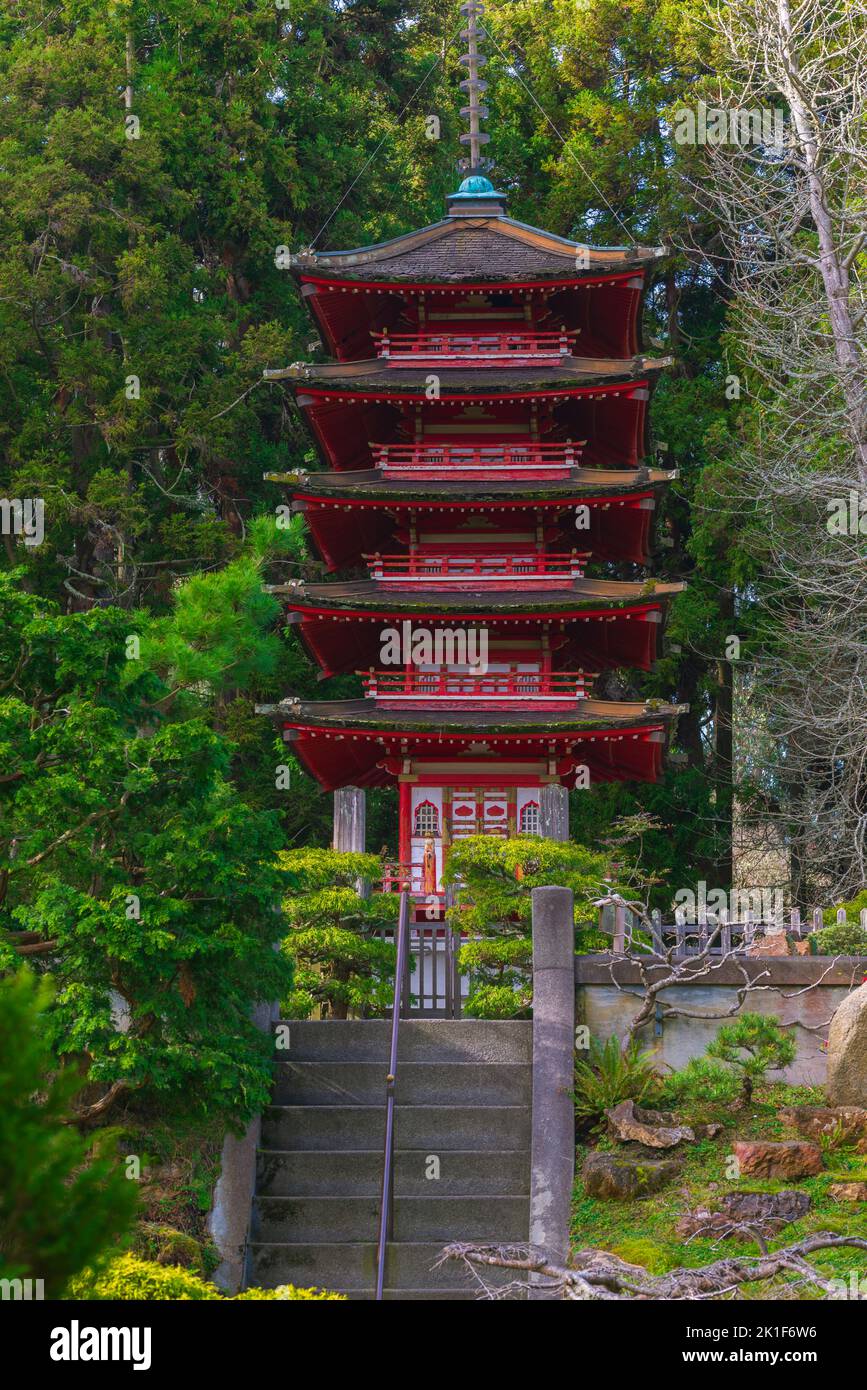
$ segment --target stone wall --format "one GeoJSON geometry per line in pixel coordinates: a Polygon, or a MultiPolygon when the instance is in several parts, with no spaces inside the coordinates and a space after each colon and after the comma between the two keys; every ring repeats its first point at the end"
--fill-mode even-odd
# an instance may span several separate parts
{"type": "MultiPolygon", "coordinates": [[[[830,1019],[841,1002],[867,976],[867,959],[819,957],[790,957],[786,958],[745,958],[724,963],[696,983],[684,983],[663,992],[660,998],[665,1003],[699,1013],[721,1011],[734,1002],[745,969],[752,983],[762,987],[748,996],[744,1010],[775,1015],[783,1024],[795,1024],[793,1031],[798,1050],[794,1064],[782,1076],[791,1084],[825,1084],[826,1058],[823,1045],[827,1039],[830,1019]]],[[[603,1040],[615,1032],[622,1038],[639,1006],[635,996],[641,994],[641,980],[637,967],[627,958],[600,954],[576,957],[576,1023],[588,1025],[592,1036],[603,1040]]],[[[692,1056],[700,1056],[720,1026],[731,1020],[672,1017],[655,1026],[651,1023],[640,1035],[641,1045],[658,1049],[659,1062],[680,1070],[692,1056]]]]}

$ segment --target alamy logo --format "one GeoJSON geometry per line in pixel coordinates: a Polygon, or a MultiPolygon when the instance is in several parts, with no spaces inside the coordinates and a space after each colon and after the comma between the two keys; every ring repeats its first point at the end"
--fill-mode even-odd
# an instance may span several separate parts
{"type": "Polygon", "coordinates": [[[449,666],[464,667],[483,675],[488,670],[488,629],[465,628],[459,629],[444,628],[433,631],[420,627],[414,629],[411,620],[404,620],[400,628],[388,628],[381,632],[380,660],[383,666],[449,666]]]}
{"type": "Polygon", "coordinates": [[[0,498],[0,535],[20,537],[25,545],[33,547],[40,545],[44,539],[44,500],[40,498],[0,498]]]}
{"type": "Polygon", "coordinates": [[[747,912],[755,919],[766,922],[780,920],[784,909],[784,894],[780,888],[734,888],[729,892],[723,889],[709,889],[706,881],[698,881],[697,893],[691,889],[679,889],[675,894],[674,901],[676,920],[682,924],[694,924],[707,920],[708,913],[716,915],[724,911],[728,913],[729,920],[735,922],[746,919],[747,912]]]}
{"type": "Polygon", "coordinates": [[[777,108],[743,109],[739,108],[708,108],[705,102],[699,101],[696,110],[681,108],[674,113],[674,139],[678,145],[718,146],[722,145],[741,146],[750,144],[778,150],[783,148],[786,139],[784,110],[777,108]]]}
{"type": "Polygon", "coordinates": [[[147,1327],[104,1327],[80,1326],[78,1320],[73,1319],[69,1327],[55,1327],[51,1333],[50,1357],[54,1361],[119,1361],[132,1362],[133,1370],[148,1370],[151,1365],[151,1329],[147,1327]]]}
{"type": "Polygon", "coordinates": [[[0,1278],[0,1301],[44,1301],[44,1280],[27,1278],[0,1278]]]}

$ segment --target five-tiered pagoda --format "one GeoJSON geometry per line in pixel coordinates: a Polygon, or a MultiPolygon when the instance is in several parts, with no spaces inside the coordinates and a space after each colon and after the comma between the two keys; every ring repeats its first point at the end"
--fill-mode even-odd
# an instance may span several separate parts
{"type": "Polygon", "coordinates": [[[364,788],[398,784],[400,881],[409,880],[420,914],[435,915],[443,899],[442,872],[452,841],[471,834],[568,836],[568,789],[604,781],[657,779],[678,708],[659,702],[615,702],[593,698],[593,679],[610,668],[651,668],[675,583],[604,578],[611,561],[647,564],[656,499],[673,474],[649,467],[648,405],[658,374],[669,362],[642,353],[641,314],[645,275],[661,251],[642,247],[588,247],[513,220],[482,167],[481,95],[478,0],[460,7],[465,18],[469,170],[441,221],[393,240],[354,250],[294,256],[293,273],[333,361],[326,365],[298,363],[265,375],[285,381],[318,447],[322,471],[266,476],[286,487],[326,568],[364,577],[274,586],[321,676],[359,672],[365,695],[352,700],[284,700],[270,711],[302,764],[335,799],[335,848],[363,848],[364,788]]]}

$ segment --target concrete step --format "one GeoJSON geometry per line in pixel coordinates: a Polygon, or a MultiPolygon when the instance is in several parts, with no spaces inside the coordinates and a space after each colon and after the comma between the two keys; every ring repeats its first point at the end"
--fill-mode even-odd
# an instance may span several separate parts
{"type": "MultiPolygon", "coordinates": [[[[452,1106],[398,1105],[396,1109],[395,1142],[397,1149],[423,1149],[434,1155],[459,1149],[488,1150],[511,1150],[530,1149],[530,1112],[528,1106],[452,1106]]],[[[263,1112],[261,1143],[262,1149],[325,1150],[373,1150],[383,1143],[384,1106],[306,1106],[270,1106],[263,1112]]]]}
{"type": "MultiPolygon", "coordinates": [[[[398,1150],[395,1154],[395,1192],[397,1196],[426,1196],[434,1190],[439,1196],[485,1194],[496,1196],[529,1196],[529,1150],[450,1150],[439,1154],[439,1177],[429,1176],[431,1169],[425,1150],[398,1150]]],[[[379,1148],[366,1151],[269,1150],[259,1153],[256,1191],[264,1196],[346,1195],[351,1196],[379,1196],[382,1178],[383,1151],[379,1148]]]]}
{"type": "MultiPolygon", "coordinates": [[[[529,1205],[526,1197],[492,1196],[449,1197],[445,1196],[396,1197],[394,1201],[394,1240],[399,1243],[470,1240],[489,1243],[526,1242],[528,1238],[529,1205]]],[[[251,1239],[258,1243],[375,1241],[377,1237],[380,1201],[373,1197],[261,1197],[254,1200],[251,1239]]]]}
{"type": "MultiPolygon", "coordinates": [[[[476,1062],[413,1062],[401,1065],[398,1070],[396,1096],[399,1104],[486,1106],[491,1105],[529,1105],[531,1098],[531,1069],[528,1065],[495,1063],[481,1066],[476,1062]]],[[[386,1064],[382,1062],[328,1062],[291,1060],[280,1063],[276,1069],[273,1102],[278,1105],[375,1105],[382,1109],[385,1101],[386,1064]]]]}
{"type": "MultiPolygon", "coordinates": [[[[532,1024],[528,1022],[473,1020],[408,1019],[400,1022],[398,1064],[417,1062],[530,1064],[532,1051],[532,1024]]],[[[388,1062],[391,1027],[389,1020],[306,1020],[280,1022],[276,1060],[281,1061],[388,1062]]]]}
{"type": "MultiPolygon", "coordinates": [[[[345,1291],[351,1296],[357,1291],[370,1294],[376,1287],[376,1247],[374,1243],[321,1243],[270,1244],[250,1243],[248,1285],[270,1288],[289,1282],[304,1288],[312,1286],[345,1291]]],[[[393,1244],[388,1250],[387,1281],[390,1289],[429,1289],[462,1291],[468,1297],[475,1298],[479,1285],[460,1262],[448,1261],[435,1269],[442,1252],[442,1242],[393,1244]]],[[[514,1271],[491,1268],[484,1273],[485,1282],[494,1287],[501,1287],[514,1279],[514,1271]]]]}

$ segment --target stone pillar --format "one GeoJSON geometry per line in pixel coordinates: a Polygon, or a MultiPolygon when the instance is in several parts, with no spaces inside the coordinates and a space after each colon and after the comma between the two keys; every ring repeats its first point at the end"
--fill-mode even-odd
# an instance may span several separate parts
{"type": "MultiPolygon", "coordinates": [[[[531,1247],[555,1263],[566,1265],[569,1251],[570,1207],[574,1179],[575,1153],[574,1105],[571,1096],[573,1085],[575,1010],[574,905],[572,890],[559,887],[539,887],[532,891],[533,971],[533,1036],[530,1219],[529,1239],[531,1247]]],[[[531,1276],[530,1299],[551,1298],[550,1287],[542,1276],[531,1276]]]]}
{"type": "Polygon", "coordinates": [[[366,798],[364,789],[352,786],[347,786],[334,791],[333,832],[332,848],[338,851],[364,853],[366,846],[366,798]]]}
{"type": "Polygon", "coordinates": [[[541,787],[540,802],[541,833],[544,838],[560,842],[569,841],[569,793],[566,787],[556,784],[548,784],[541,787]]]}

